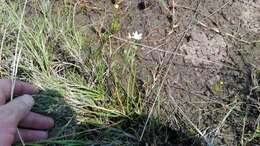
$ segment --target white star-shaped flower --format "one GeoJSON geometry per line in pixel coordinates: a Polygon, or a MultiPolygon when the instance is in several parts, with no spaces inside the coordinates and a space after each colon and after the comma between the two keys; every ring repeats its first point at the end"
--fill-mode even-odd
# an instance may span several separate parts
{"type": "Polygon", "coordinates": [[[136,30],[133,34],[132,32],[132,36],[129,32],[128,37],[130,39],[141,40],[142,38],[142,33],[138,33],[136,30]]]}
{"type": "Polygon", "coordinates": [[[114,6],[117,10],[119,7],[119,5],[118,4],[114,4],[114,6]]]}

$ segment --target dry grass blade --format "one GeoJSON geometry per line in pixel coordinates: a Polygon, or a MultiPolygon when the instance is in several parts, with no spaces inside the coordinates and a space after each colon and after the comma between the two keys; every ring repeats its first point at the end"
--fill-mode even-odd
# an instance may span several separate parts
{"type": "Polygon", "coordinates": [[[169,95],[174,105],[177,109],[182,115],[189,123],[198,133],[202,138],[203,136],[203,138],[208,145],[208,146],[212,146],[212,142],[211,144],[208,139],[202,131],[193,123],[190,119],[183,111],[178,105],[173,96],[169,95]]]}
{"type": "MultiPolygon", "coordinates": [[[[20,34],[22,30],[22,26],[23,20],[25,14],[25,10],[27,5],[28,0],[26,0],[24,4],[23,10],[22,11],[22,15],[21,13],[18,29],[18,33],[16,42],[15,51],[15,55],[13,61],[12,75],[11,78],[12,82],[11,95],[10,99],[13,100],[14,96],[14,90],[16,81],[16,77],[18,70],[19,63],[21,56],[22,49],[20,48],[19,50],[20,34]]],[[[22,144],[23,145],[25,146],[25,144],[22,138],[18,129],[17,127],[17,132],[20,140],[22,144]]]]}
{"type": "Polygon", "coordinates": [[[224,117],[217,127],[215,131],[215,136],[217,136],[220,132],[221,129],[224,125],[227,119],[235,108],[240,104],[238,103],[234,103],[235,105],[231,107],[233,108],[230,108],[230,109],[224,117]]]}
{"type": "Polygon", "coordinates": [[[2,55],[4,44],[4,42],[6,38],[6,32],[7,30],[5,28],[3,35],[2,41],[1,41],[0,54],[0,65],[2,61],[2,55]]]}

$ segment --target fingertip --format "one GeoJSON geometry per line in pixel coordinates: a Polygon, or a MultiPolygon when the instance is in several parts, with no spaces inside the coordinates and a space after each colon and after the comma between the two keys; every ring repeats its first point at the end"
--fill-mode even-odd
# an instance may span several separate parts
{"type": "Polygon", "coordinates": [[[19,122],[19,127],[33,129],[44,130],[52,128],[54,125],[54,120],[50,117],[39,114],[37,113],[31,112],[19,122]]]}
{"type": "Polygon", "coordinates": [[[10,117],[14,117],[13,118],[17,124],[27,115],[28,115],[34,104],[34,98],[33,100],[32,96],[28,95],[24,95],[19,97],[18,97],[14,99],[14,100],[7,104],[6,103],[7,109],[8,110],[9,110],[13,112],[11,116],[10,114],[10,117]]]}
{"type": "Polygon", "coordinates": [[[50,127],[48,128],[50,128],[54,127],[55,121],[54,123],[54,119],[49,117],[49,119],[50,127]]]}
{"type": "Polygon", "coordinates": [[[0,87],[1,85],[0,92],[0,104],[4,104],[10,97],[11,95],[11,91],[13,90],[14,97],[15,96],[20,96],[24,94],[35,94],[39,92],[40,90],[40,88],[36,86],[29,83],[24,82],[22,81],[16,80],[13,82],[9,79],[0,79],[0,87]],[[12,89],[14,83],[15,85],[14,89],[12,89]]]}
{"type": "Polygon", "coordinates": [[[20,81],[17,81],[16,88],[16,92],[18,96],[22,94],[35,94],[39,92],[40,90],[40,88],[38,86],[24,82],[20,81]]]}
{"type": "Polygon", "coordinates": [[[53,127],[54,127],[55,123],[53,118],[45,116],[42,116],[45,118],[42,118],[43,123],[41,125],[42,129],[49,129],[53,127]]]}
{"type": "Polygon", "coordinates": [[[23,95],[17,98],[16,100],[18,101],[19,99],[19,101],[24,103],[25,104],[29,107],[32,108],[32,106],[33,106],[35,102],[32,96],[27,94],[23,95]]]}
{"type": "Polygon", "coordinates": [[[39,92],[40,90],[40,88],[39,87],[34,85],[30,85],[31,90],[31,94],[35,94],[39,92]]]}
{"type": "Polygon", "coordinates": [[[40,131],[36,133],[37,140],[43,140],[48,138],[48,132],[44,131],[40,131]]]}
{"type": "Polygon", "coordinates": [[[15,142],[19,142],[20,141],[20,137],[21,136],[24,141],[27,142],[31,142],[35,141],[44,140],[48,138],[48,132],[44,131],[34,130],[23,129],[19,129],[19,133],[18,135],[18,133],[16,133],[15,138],[15,142]],[[20,135],[19,137],[19,135],[20,134],[20,135]]]}

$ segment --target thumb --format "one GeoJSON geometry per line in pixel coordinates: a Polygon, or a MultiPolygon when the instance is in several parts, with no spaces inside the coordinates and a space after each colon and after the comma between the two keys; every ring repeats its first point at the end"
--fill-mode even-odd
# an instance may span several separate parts
{"type": "Polygon", "coordinates": [[[34,104],[34,100],[33,100],[32,96],[28,95],[24,95],[17,98],[16,98],[10,102],[1,107],[1,111],[2,111],[7,114],[9,114],[5,117],[7,118],[6,120],[14,124],[18,125],[18,124],[22,119],[28,115],[30,111],[34,104]]]}

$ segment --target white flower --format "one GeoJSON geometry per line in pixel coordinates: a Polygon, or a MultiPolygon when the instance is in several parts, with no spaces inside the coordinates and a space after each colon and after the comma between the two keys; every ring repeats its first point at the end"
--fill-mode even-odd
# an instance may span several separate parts
{"type": "Polygon", "coordinates": [[[129,32],[128,37],[130,39],[141,40],[142,38],[142,33],[138,33],[137,31],[133,33],[132,32],[132,36],[129,32]]]}
{"type": "Polygon", "coordinates": [[[114,6],[117,10],[119,7],[119,5],[118,4],[114,4],[114,6]]]}

